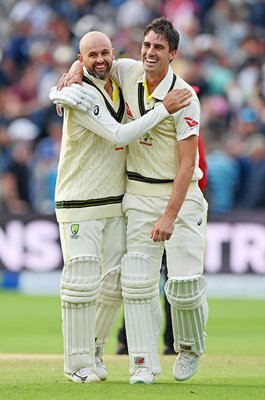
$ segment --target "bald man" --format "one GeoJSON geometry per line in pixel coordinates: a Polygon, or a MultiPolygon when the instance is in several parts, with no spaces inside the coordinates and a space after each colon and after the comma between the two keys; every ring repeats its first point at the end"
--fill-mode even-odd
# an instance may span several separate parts
{"type": "Polygon", "coordinates": [[[64,345],[64,368],[65,376],[75,382],[92,383],[107,379],[107,371],[101,357],[122,300],[120,281],[120,261],[126,251],[125,240],[125,225],[121,205],[125,190],[125,175],[126,145],[147,132],[171,113],[189,104],[190,92],[186,90],[171,92],[156,108],[137,120],[129,124],[122,125],[125,120],[125,104],[122,94],[114,80],[110,78],[109,74],[115,54],[109,39],[105,34],[98,32],[89,32],[80,41],[80,51],[78,59],[83,68],[83,87],[89,87],[95,97],[95,104],[86,114],[78,109],[66,109],[64,113],[63,133],[56,188],[56,215],[59,225],[64,264],[61,281],[61,297],[64,345]]]}

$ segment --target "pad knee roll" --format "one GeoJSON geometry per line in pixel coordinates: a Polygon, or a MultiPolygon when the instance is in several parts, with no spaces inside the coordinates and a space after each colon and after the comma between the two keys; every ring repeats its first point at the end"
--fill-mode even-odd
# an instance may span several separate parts
{"type": "Polygon", "coordinates": [[[96,300],[98,295],[100,283],[100,270],[101,264],[100,260],[96,257],[86,256],[88,257],[81,257],[72,259],[67,262],[63,269],[61,283],[61,299],[66,302],[73,303],[86,303],[91,302],[96,300]]]}
{"type": "Polygon", "coordinates": [[[160,274],[159,269],[151,258],[143,254],[137,253],[129,253],[122,257],[122,265],[121,280],[123,299],[134,300],[151,299],[159,294],[159,284],[160,274]]]}

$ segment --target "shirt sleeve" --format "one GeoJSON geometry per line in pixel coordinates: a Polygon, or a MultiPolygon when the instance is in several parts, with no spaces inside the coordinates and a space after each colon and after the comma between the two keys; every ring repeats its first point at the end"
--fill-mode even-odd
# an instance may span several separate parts
{"type": "Polygon", "coordinates": [[[136,140],[139,137],[146,133],[169,115],[169,114],[162,102],[160,104],[143,116],[136,120],[125,124],[118,123],[109,113],[105,107],[99,103],[95,103],[94,107],[86,113],[78,110],[73,110],[74,114],[74,122],[82,126],[105,139],[110,141],[118,145],[124,146],[129,144],[136,140]]]}
{"type": "Polygon", "coordinates": [[[132,59],[122,58],[124,59],[119,59],[114,61],[110,72],[111,77],[113,78],[118,85],[118,86],[122,87],[125,82],[126,78],[128,78],[128,73],[130,69],[137,61],[132,59]]]}
{"type": "Polygon", "coordinates": [[[199,136],[200,120],[200,103],[196,100],[192,100],[189,106],[182,109],[173,115],[176,123],[176,137],[178,141],[185,139],[191,135],[195,135],[199,136]]]}

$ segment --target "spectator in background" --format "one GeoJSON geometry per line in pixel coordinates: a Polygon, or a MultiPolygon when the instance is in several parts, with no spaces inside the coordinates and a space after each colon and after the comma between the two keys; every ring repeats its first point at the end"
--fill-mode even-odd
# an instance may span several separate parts
{"type": "Polygon", "coordinates": [[[33,148],[33,141],[35,140],[39,133],[38,127],[29,120],[22,118],[14,121],[8,126],[8,132],[11,138],[11,150],[10,159],[2,175],[1,180],[2,191],[1,196],[2,206],[6,211],[16,213],[24,213],[32,208],[31,191],[32,173],[30,165],[32,160],[33,148]]]}
{"type": "MultiPolygon", "coordinates": [[[[159,13],[172,19],[181,36],[177,59],[171,63],[175,73],[191,84],[200,82],[204,88],[200,98],[201,106],[201,133],[207,144],[207,156],[211,158],[212,148],[210,143],[215,142],[214,151],[220,149],[223,153],[237,162],[240,170],[240,182],[231,211],[238,207],[249,207],[250,202],[243,199],[249,170],[248,163],[251,157],[244,153],[244,144],[249,136],[258,132],[265,135],[265,29],[264,25],[265,1],[248,2],[243,0],[239,2],[218,0],[199,1],[153,0],[137,0],[137,4],[129,0],[104,0],[100,2],[93,0],[56,0],[12,1],[0,3],[0,122],[2,126],[9,125],[14,119],[26,117],[39,126],[40,134],[33,140],[32,147],[33,154],[39,141],[47,135],[46,123],[50,116],[51,105],[48,96],[49,88],[56,83],[61,75],[71,64],[77,53],[77,46],[79,39],[87,29],[103,31],[110,36],[118,57],[138,58],[142,36],[143,20],[150,20],[159,13]],[[222,144],[228,135],[234,143],[234,150],[229,145],[229,152],[222,144]],[[123,20],[124,14],[128,9],[132,11],[123,20]],[[140,14],[140,18],[132,16],[140,14]]],[[[1,128],[1,153],[0,180],[2,179],[3,167],[11,153],[9,142],[11,138],[5,137],[1,128]]],[[[256,162],[252,166],[260,170],[260,164],[256,162]]],[[[260,185],[259,194],[262,199],[262,185],[260,185]]],[[[35,161],[40,153],[33,155],[35,161]]],[[[253,201],[253,209],[258,208],[253,201]]],[[[211,165],[208,172],[212,175],[211,165]]]]}
{"type": "Polygon", "coordinates": [[[24,213],[31,209],[30,198],[30,190],[29,186],[31,179],[31,174],[28,162],[29,158],[31,157],[32,151],[31,145],[27,142],[18,141],[12,145],[12,160],[2,176],[1,182],[2,186],[2,198],[3,208],[8,212],[16,214],[24,213]]]}
{"type": "Polygon", "coordinates": [[[249,209],[265,209],[265,136],[260,133],[256,133],[247,139],[244,146],[245,162],[247,169],[245,185],[245,190],[239,203],[239,207],[249,209]]]}
{"type": "Polygon", "coordinates": [[[55,194],[55,187],[57,175],[57,169],[61,144],[62,130],[62,120],[57,116],[51,116],[47,123],[47,128],[46,135],[40,140],[36,146],[32,164],[33,168],[32,179],[32,199],[34,208],[40,213],[49,214],[54,214],[55,206],[54,202],[55,194]]]}
{"type": "Polygon", "coordinates": [[[222,141],[222,149],[219,143],[213,143],[209,144],[210,150],[206,158],[208,166],[208,187],[206,196],[209,203],[209,213],[223,213],[232,211],[236,204],[236,193],[240,183],[240,170],[238,162],[230,153],[230,146],[233,147],[234,143],[226,139],[222,141]]]}
{"type": "Polygon", "coordinates": [[[0,123],[0,176],[1,178],[1,174],[5,172],[11,160],[11,142],[9,134],[7,128],[7,124],[3,121],[1,122],[0,123]]]}
{"type": "Polygon", "coordinates": [[[240,184],[240,168],[238,162],[232,155],[232,151],[235,144],[233,140],[226,139],[222,141],[222,149],[220,143],[215,142],[208,144],[208,154],[206,158],[208,167],[208,187],[206,196],[209,203],[209,213],[224,213],[232,211],[236,204],[236,193],[240,184]]]}
{"type": "Polygon", "coordinates": [[[234,131],[234,136],[238,136],[242,143],[252,136],[254,134],[260,130],[260,122],[257,113],[250,107],[243,107],[234,115],[234,119],[231,122],[231,126],[234,131]]]}

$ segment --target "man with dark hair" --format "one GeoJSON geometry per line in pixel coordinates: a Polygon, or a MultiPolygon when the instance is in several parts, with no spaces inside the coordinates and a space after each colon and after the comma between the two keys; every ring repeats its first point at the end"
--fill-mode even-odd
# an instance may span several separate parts
{"type": "Polygon", "coordinates": [[[207,203],[198,185],[202,175],[199,165],[198,146],[200,107],[196,92],[179,77],[175,75],[169,65],[177,52],[179,37],[171,22],[164,18],[158,18],[146,27],[141,52],[142,62],[135,63],[125,73],[121,68],[117,68],[117,78],[121,82],[127,107],[128,119],[133,120],[147,112],[173,88],[188,88],[192,91],[191,104],[163,121],[142,138],[130,144],[127,159],[127,177],[126,193],[123,202],[123,209],[128,220],[127,227],[127,254],[123,257],[121,267],[121,278],[130,363],[131,383],[153,383],[155,375],[159,374],[161,370],[158,352],[158,340],[161,326],[162,316],[159,298],[159,274],[163,252],[165,247],[167,255],[168,278],[165,288],[166,295],[171,307],[175,350],[178,354],[174,365],[173,374],[176,380],[180,381],[188,379],[196,373],[200,357],[205,351],[205,333],[208,311],[206,296],[206,282],[203,276],[207,215],[207,203]]]}

